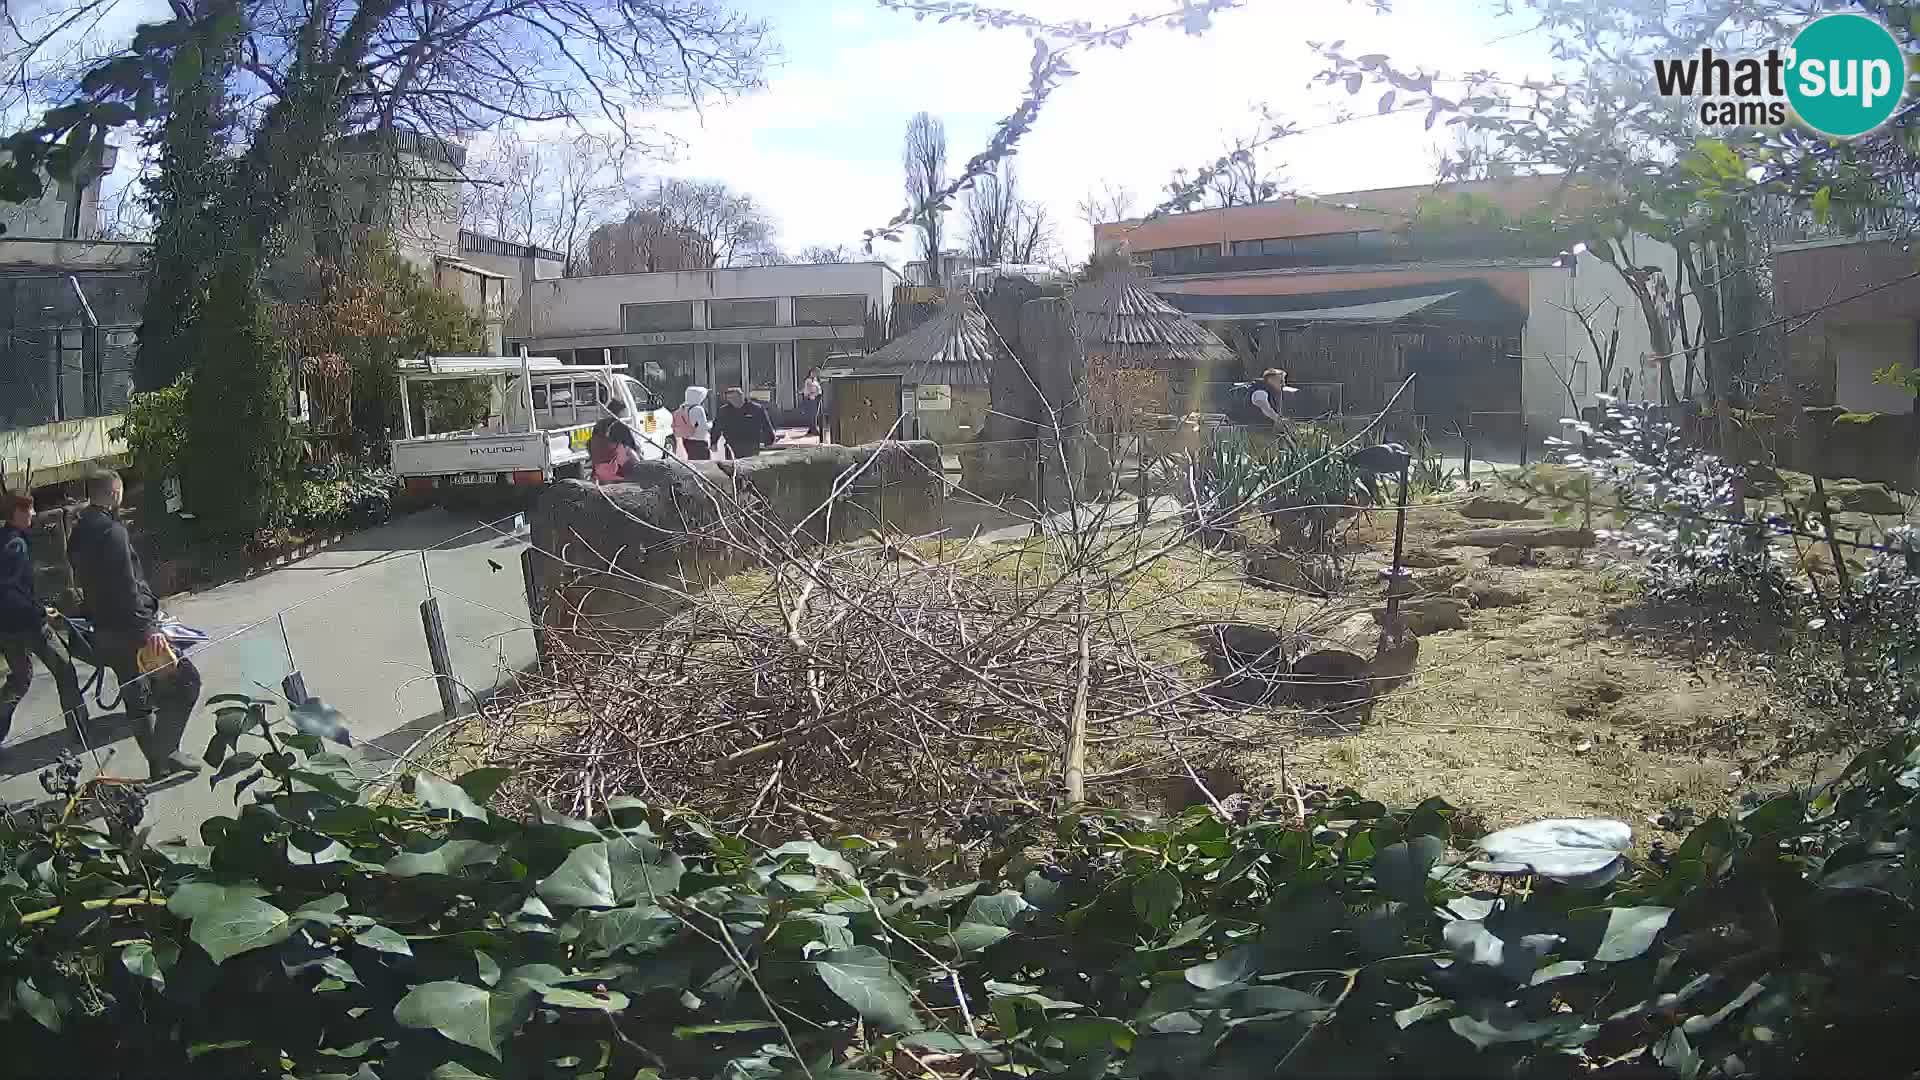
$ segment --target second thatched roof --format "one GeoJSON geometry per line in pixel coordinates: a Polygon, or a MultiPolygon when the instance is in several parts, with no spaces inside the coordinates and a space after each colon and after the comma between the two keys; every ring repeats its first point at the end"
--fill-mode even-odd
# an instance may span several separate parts
{"type": "Polygon", "coordinates": [[[998,339],[970,290],[953,288],[940,311],[919,326],[856,362],[860,372],[900,372],[907,384],[943,384],[965,386],[987,386],[998,339]]]}
{"type": "Polygon", "coordinates": [[[1071,296],[1076,330],[1087,355],[1103,355],[1125,366],[1156,367],[1171,366],[1210,367],[1233,364],[1235,354],[1214,334],[1146,288],[1139,276],[1131,270],[1114,270],[1076,288],[1071,296]]]}

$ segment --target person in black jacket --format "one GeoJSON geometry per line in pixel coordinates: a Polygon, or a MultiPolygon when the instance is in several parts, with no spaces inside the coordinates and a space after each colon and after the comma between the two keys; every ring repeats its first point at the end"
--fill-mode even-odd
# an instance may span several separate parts
{"type": "Polygon", "coordinates": [[[725,402],[718,411],[713,426],[714,436],[724,439],[729,456],[736,459],[753,457],[777,437],[767,410],[757,401],[748,398],[741,387],[729,387],[725,395],[725,402]]]}
{"type": "Polygon", "coordinates": [[[111,471],[100,471],[87,479],[88,506],[79,516],[68,542],[69,560],[93,622],[93,648],[101,663],[111,668],[121,683],[122,702],[154,781],[200,772],[200,765],[178,749],[201,688],[200,674],[185,656],[164,663],[169,650],[159,628],[159,607],[124,525],[116,518],[123,496],[122,479],[111,471]]]}
{"type": "Polygon", "coordinates": [[[0,692],[0,741],[9,733],[16,708],[31,687],[34,657],[38,657],[55,679],[67,728],[78,738],[88,717],[85,699],[74,668],[47,621],[47,611],[36,595],[29,539],[35,508],[30,495],[6,496],[7,518],[0,526],[0,655],[4,655],[9,674],[0,692]]]}

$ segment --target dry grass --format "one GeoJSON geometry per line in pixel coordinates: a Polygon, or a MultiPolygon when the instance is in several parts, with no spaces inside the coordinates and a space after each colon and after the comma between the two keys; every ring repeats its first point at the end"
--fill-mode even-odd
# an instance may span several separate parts
{"type": "MultiPolygon", "coordinates": [[[[1708,814],[1730,802],[1738,785],[1740,763],[1765,753],[1770,711],[1781,712],[1763,682],[1726,663],[1727,652],[1685,651],[1624,626],[1637,594],[1631,568],[1603,552],[1544,555],[1539,566],[1490,567],[1483,551],[1453,550],[1476,582],[1526,594],[1520,604],[1472,610],[1465,629],[1423,636],[1416,677],[1380,702],[1364,725],[1337,724],[1313,715],[1268,708],[1243,717],[1226,743],[1191,737],[1184,751],[1198,768],[1230,764],[1236,787],[1259,793],[1311,782],[1354,787],[1393,805],[1440,795],[1491,828],[1551,816],[1615,816],[1632,823],[1642,844],[1655,835],[1648,818],[1677,803],[1708,814]]],[[[1347,594],[1330,602],[1269,589],[1247,579],[1244,555],[1179,543],[1147,559],[1176,535],[1172,524],[1113,533],[1085,607],[1161,694],[1209,680],[1205,630],[1219,621],[1294,627],[1331,607],[1359,611],[1379,603],[1378,574],[1393,544],[1392,514],[1376,512],[1357,521],[1347,534],[1347,594]]],[[[1069,563],[1061,536],[987,544],[948,539],[907,545],[955,580],[997,581],[1014,598],[1059,580],[1069,563]]],[[[1169,735],[1131,736],[1125,726],[1100,732],[1088,763],[1101,802],[1150,806],[1167,792],[1169,735]]],[[[513,753],[523,756],[578,727],[568,705],[514,704],[513,753]]],[[[1410,512],[1406,547],[1426,551],[1439,536],[1496,523],[1465,520],[1454,509],[1466,496],[1427,499],[1410,512]]],[[[700,601],[703,610],[740,611],[764,604],[775,582],[771,572],[759,569],[720,582],[700,601]]],[[[490,745],[454,747],[461,760],[501,760],[497,732],[490,745]]],[[[1014,765],[1034,780],[1059,763],[1050,759],[1014,765]]],[[[1073,665],[1064,653],[1057,660],[1061,674],[1073,665]]]]}

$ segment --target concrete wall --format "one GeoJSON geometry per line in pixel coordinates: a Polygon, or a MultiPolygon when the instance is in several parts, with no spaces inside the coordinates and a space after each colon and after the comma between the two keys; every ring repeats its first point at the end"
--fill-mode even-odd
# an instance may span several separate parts
{"type": "Polygon", "coordinates": [[[622,327],[621,305],[659,302],[770,298],[778,299],[776,322],[781,328],[794,326],[789,300],[795,296],[861,294],[871,306],[885,308],[890,293],[892,272],[883,262],[753,267],[563,278],[540,282],[532,289],[531,323],[527,335],[541,348],[666,344],[677,343],[682,334],[624,334],[622,327]]]}
{"type": "Polygon", "coordinates": [[[1913,369],[1916,353],[1916,322],[1912,319],[1859,322],[1825,321],[1824,328],[1834,366],[1834,403],[1851,412],[1904,414],[1913,412],[1914,394],[1903,384],[1888,384],[1875,381],[1875,373],[1895,365],[1913,369]]]}
{"type": "Polygon", "coordinates": [[[97,166],[80,172],[78,185],[70,181],[47,181],[39,200],[23,203],[0,202],[0,221],[7,239],[26,238],[94,238],[100,234],[99,195],[101,179],[113,170],[118,156],[117,148],[107,146],[97,166]],[[73,205],[77,197],[79,203],[76,229],[71,229],[73,205]]]}
{"type": "Polygon", "coordinates": [[[13,265],[55,266],[78,269],[132,267],[144,261],[150,244],[128,241],[86,240],[16,236],[10,231],[0,239],[0,267],[13,265]]]}
{"type": "MultiPolygon", "coordinates": [[[[1532,441],[1564,434],[1560,421],[1594,405],[1598,394],[1618,391],[1624,374],[1632,373],[1631,401],[1658,401],[1658,371],[1648,359],[1652,354],[1651,335],[1638,303],[1617,270],[1589,252],[1574,258],[1575,268],[1547,267],[1530,271],[1527,327],[1522,342],[1523,407],[1532,441]],[[1600,386],[1596,353],[1575,311],[1589,311],[1602,346],[1616,325],[1621,333],[1616,362],[1609,377],[1612,386],[1600,386]],[[1570,401],[1563,377],[1572,383],[1574,401],[1570,401]]],[[[1628,254],[1635,265],[1662,267],[1671,282],[1678,266],[1673,248],[1639,235],[1629,240],[1628,254]]],[[[1674,361],[1675,387],[1682,383],[1684,360],[1674,361]]]]}
{"type": "Polygon", "coordinates": [[[1915,277],[1914,255],[1895,239],[1852,238],[1784,245],[1774,252],[1775,303],[1779,315],[1789,319],[1786,345],[1793,398],[1812,405],[1840,404],[1857,409],[1840,397],[1843,385],[1852,401],[1880,403],[1877,407],[1911,411],[1911,400],[1903,407],[1870,383],[1869,363],[1880,367],[1899,358],[1911,370],[1917,366],[1914,352],[1903,358],[1894,357],[1895,344],[1906,330],[1851,330],[1847,327],[1909,325],[1920,316],[1920,278],[1915,277]]]}
{"type": "Polygon", "coordinates": [[[943,445],[954,446],[972,441],[980,436],[991,408],[990,392],[987,387],[951,386],[950,391],[950,409],[914,412],[917,436],[943,445]]]}
{"type": "Polygon", "coordinates": [[[809,447],[770,452],[746,461],[685,462],[676,460],[647,463],[634,482],[599,488],[581,481],[561,481],[543,495],[530,521],[535,556],[536,613],[545,625],[568,633],[642,628],[659,624],[686,605],[677,594],[698,589],[747,565],[740,542],[756,533],[741,506],[756,506],[782,535],[798,526],[801,543],[818,543],[830,538],[851,541],[878,527],[915,536],[939,529],[944,488],[938,446],[921,441],[854,447],[809,447]],[[846,490],[836,501],[832,493],[842,484],[846,490]],[[831,502],[831,515],[816,512],[831,502]]]}

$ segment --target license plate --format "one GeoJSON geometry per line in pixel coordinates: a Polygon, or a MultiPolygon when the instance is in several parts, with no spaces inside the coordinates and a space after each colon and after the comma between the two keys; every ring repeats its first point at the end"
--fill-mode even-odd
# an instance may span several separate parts
{"type": "Polygon", "coordinates": [[[586,447],[590,439],[591,429],[574,430],[570,436],[570,445],[573,450],[579,450],[586,447]]]}
{"type": "Polygon", "coordinates": [[[471,485],[486,485],[498,483],[498,474],[488,473],[465,473],[452,476],[449,482],[454,485],[466,486],[471,485]]]}

